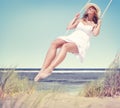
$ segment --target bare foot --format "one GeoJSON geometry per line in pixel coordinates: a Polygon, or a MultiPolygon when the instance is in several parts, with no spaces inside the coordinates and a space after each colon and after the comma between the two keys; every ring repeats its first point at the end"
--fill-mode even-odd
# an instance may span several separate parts
{"type": "Polygon", "coordinates": [[[50,68],[44,69],[46,70],[41,70],[36,76],[34,79],[35,82],[37,82],[37,81],[45,78],[49,76],[50,74],[51,76],[51,74],[53,70],[53,69],[49,67],[50,68]]]}
{"type": "Polygon", "coordinates": [[[41,79],[41,75],[44,70],[40,70],[40,72],[35,76],[34,81],[36,82],[41,79]]]}
{"type": "Polygon", "coordinates": [[[50,76],[53,70],[52,68],[47,68],[47,70],[46,68],[42,74],[41,75],[42,80],[43,79],[49,76],[49,74],[50,76]]]}

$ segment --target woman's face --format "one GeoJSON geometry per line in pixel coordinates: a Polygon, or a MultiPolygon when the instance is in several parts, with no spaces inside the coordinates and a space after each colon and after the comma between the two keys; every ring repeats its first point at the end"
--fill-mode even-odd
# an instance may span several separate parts
{"type": "Polygon", "coordinates": [[[90,7],[87,9],[87,13],[90,15],[94,16],[95,12],[97,12],[95,8],[94,7],[90,7]]]}

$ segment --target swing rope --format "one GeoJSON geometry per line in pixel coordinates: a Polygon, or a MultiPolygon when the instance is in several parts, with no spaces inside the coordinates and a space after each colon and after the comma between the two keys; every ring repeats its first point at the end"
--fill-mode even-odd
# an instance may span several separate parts
{"type": "Polygon", "coordinates": [[[110,6],[112,2],[112,0],[110,0],[110,1],[106,7],[102,15],[101,14],[101,19],[102,19],[110,6]]]}
{"type": "MultiPolygon", "coordinates": [[[[91,0],[88,0],[84,6],[83,7],[78,13],[82,13],[82,12],[87,4],[91,2],[91,0]]],[[[65,35],[68,34],[69,30],[66,30],[65,35]]]]}
{"type": "MultiPolygon", "coordinates": [[[[112,2],[112,0],[110,0],[110,1],[106,7],[100,18],[102,19],[109,8],[112,2]]],[[[79,12],[80,14],[82,12],[87,4],[91,2],[91,0],[88,0],[87,2],[79,12]]],[[[65,34],[68,34],[69,30],[66,30],[65,34]]]]}
{"type": "Polygon", "coordinates": [[[91,0],[88,0],[87,2],[79,12],[80,14],[82,12],[87,4],[91,2],[91,0]]]}

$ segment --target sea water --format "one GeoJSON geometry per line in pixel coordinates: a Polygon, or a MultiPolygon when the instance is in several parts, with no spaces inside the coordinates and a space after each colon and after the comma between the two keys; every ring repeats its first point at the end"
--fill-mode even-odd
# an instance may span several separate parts
{"type": "MultiPolygon", "coordinates": [[[[62,69],[64,68],[60,69],[55,69],[52,74],[48,77],[38,82],[39,84],[39,85],[38,89],[41,90],[48,90],[52,88],[53,89],[60,89],[64,88],[68,91],[74,91],[78,90],[77,91],[84,86],[84,84],[88,83],[88,82],[96,80],[104,76],[105,70],[107,69],[97,69],[99,68],[95,69],[96,68],[88,69],[82,69],[66,68],[62,69]]],[[[16,73],[17,72],[20,79],[27,78],[29,79],[27,80],[33,81],[35,76],[37,75],[40,69],[31,68],[27,69],[29,68],[23,68],[25,69],[18,68],[20,69],[16,69],[16,73]]],[[[2,72],[6,69],[0,69],[0,77],[4,74],[6,73],[4,72],[2,72]]]]}

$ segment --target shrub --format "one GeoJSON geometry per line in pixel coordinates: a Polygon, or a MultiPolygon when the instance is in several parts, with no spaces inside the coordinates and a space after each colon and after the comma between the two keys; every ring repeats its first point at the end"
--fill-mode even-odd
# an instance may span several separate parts
{"type": "Polygon", "coordinates": [[[110,64],[109,69],[107,69],[105,74],[104,78],[97,80],[96,80],[85,85],[85,87],[84,87],[82,95],[85,96],[89,97],[98,96],[120,96],[120,53],[118,53],[115,58],[113,62],[110,64]]]}
{"type": "Polygon", "coordinates": [[[1,91],[0,89],[1,93],[1,97],[4,95],[2,94],[7,95],[13,95],[17,93],[28,92],[28,93],[34,89],[36,87],[34,86],[33,86],[32,82],[30,82],[27,78],[21,79],[20,80],[16,72],[15,73],[15,69],[9,70],[8,68],[5,73],[4,71],[4,73],[1,79],[1,86],[0,84],[1,91]]]}
{"type": "Polygon", "coordinates": [[[108,70],[106,70],[106,72],[104,80],[104,88],[103,95],[106,96],[111,96],[120,95],[120,54],[116,55],[116,56],[114,60],[111,64],[108,70]]]}
{"type": "Polygon", "coordinates": [[[100,96],[102,94],[103,88],[103,81],[101,80],[96,80],[98,81],[93,81],[89,83],[85,84],[82,94],[81,92],[80,95],[87,97],[93,97],[100,96]]]}

